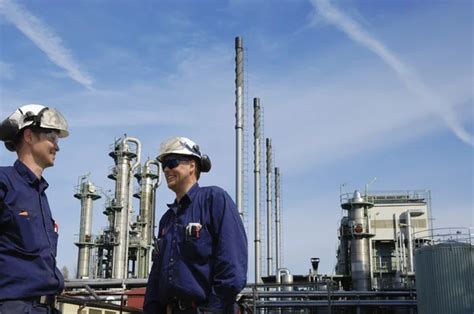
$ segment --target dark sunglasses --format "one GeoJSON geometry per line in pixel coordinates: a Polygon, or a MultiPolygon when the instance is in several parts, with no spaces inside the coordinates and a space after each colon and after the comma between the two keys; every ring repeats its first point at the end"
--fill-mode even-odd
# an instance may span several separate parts
{"type": "Polygon", "coordinates": [[[169,158],[162,161],[162,165],[163,171],[165,168],[172,169],[173,169],[177,167],[182,162],[186,161],[186,162],[190,160],[188,158],[184,158],[174,157],[173,158],[169,158]]]}

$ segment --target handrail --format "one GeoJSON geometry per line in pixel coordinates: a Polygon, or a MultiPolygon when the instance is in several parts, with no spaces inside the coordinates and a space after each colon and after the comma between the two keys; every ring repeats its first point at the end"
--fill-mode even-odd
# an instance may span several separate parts
{"type": "Polygon", "coordinates": [[[474,235],[473,233],[473,229],[468,227],[450,227],[448,228],[437,228],[426,230],[417,231],[412,234],[414,240],[424,240],[429,241],[429,244],[451,243],[454,242],[463,243],[467,243],[473,245],[473,239],[474,235]]]}

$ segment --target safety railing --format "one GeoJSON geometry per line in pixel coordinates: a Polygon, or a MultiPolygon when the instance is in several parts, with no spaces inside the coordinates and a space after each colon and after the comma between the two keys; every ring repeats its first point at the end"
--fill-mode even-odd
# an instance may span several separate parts
{"type": "Polygon", "coordinates": [[[304,283],[250,285],[242,292],[239,299],[239,303],[242,309],[246,313],[321,313],[322,310],[326,313],[339,313],[338,310],[342,310],[383,309],[388,307],[392,309],[406,310],[408,314],[410,309],[416,308],[416,292],[412,290],[394,291],[348,291],[334,290],[337,285],[335,282],[327,281],[326,282],[304,283]]]}
{"type": "Polygon", "coordinates": [[[473,240],[474,236],[472,228],[462,227],[450,227],[448,228],[438,228],[416,232],[412,233],[412,237],[415,242],[417,241],[422,243],[426,245],[433,245],[443,243],[454,242],[461,243],[465,243],[473,245],[473,240]]]}
{"type": "MultiPolygon", "coordinates": [[[[250,284],[238,295],[238,304],[242,313],[340,313],[350,311],[370,310],[375,311],[388,308],[397,309],[397,313],[408,313],[417,307],[415,290],[385,291],[341,291],[335,281],[326,280],[318,282],[277,284],[250,284]]],[[[96,307],[133,313],[141,313],[141,309],[131,308],[126,301],[128,296],[126,291],[134,287],[146,287],[146,279],[127,279],[123,280],[105,279],[103,280],[73,280],[66,282],[66,292],[58,298],[58,302],[76,304],[85,307],[96,307]]]]}

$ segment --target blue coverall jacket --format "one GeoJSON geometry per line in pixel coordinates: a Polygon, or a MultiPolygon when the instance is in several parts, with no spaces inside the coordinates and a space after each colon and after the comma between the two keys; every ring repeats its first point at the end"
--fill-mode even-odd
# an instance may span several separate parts
{"type": "Polygon", "coordinates": [[[158,243],[159,251],[154,261],[149,278],[145,299],[145,313],[160,313],[174,299],[190,301],[199,306],[212,309],[221,310],[227,308],[233,304],[236,296],[246,285],[248,249],[247,240],[243,224],[234,202],[224,190],[218,187],[201,187],[196,183],[179,202],[168,205],[169,209],[160,220],[158,235],[158,243]],[[203,226],[198,234],[189,234],[189,226],[193,223],[203,226]]]}
{"type": "Polygon", "coordinates": [[[55,295],[63,289],[64,280],[62,275],[56,266],[56,254],[58,235],[45,192],[48,184],[43,178],[38,179],[32,171],[17,159],[13,167],[0,167],[0,300],[8,300],[21,299],[47,295],[55,295]]]}

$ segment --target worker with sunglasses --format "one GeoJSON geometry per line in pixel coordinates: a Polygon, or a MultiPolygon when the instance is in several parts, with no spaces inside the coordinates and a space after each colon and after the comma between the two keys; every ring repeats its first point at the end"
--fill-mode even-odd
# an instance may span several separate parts
{"type": "Polygon", "coordinates": [[[247,240],[243,224],[233,200],[222,188],[214,186],[204,187],[199,186],[198,182],[201,173],[210,171],[212,165],[208,156],[201,154],[198,145],[186,137],[175,137],[161,144],[158,159],[161,163],[168,187],[176,194],[176,198],[162,217],[159,224],[155,256],[148,282],[143,313],[151,314],[160,313],[235,313],[235,297],[245,287],[247,272],[247,240]]]}
{"type": "Polygon", "coordinates": [[[56,155],[59,150],[58,140],[68,136],[68,125],[61,113],[55,109],[41,105],[31,104],[20,107],[0,124],[0,139],[9,151],[16,152],[18,158],[12,167],[0,167],[0,314],[34,313],[60,313],[55,308],[55,297],[64,288],[64,279],[56,264],[56,255],[58,236],[58,228],[52,216],[45,191],[49,185],[42,175],[45,169],[54,165],[56,155]]]}

